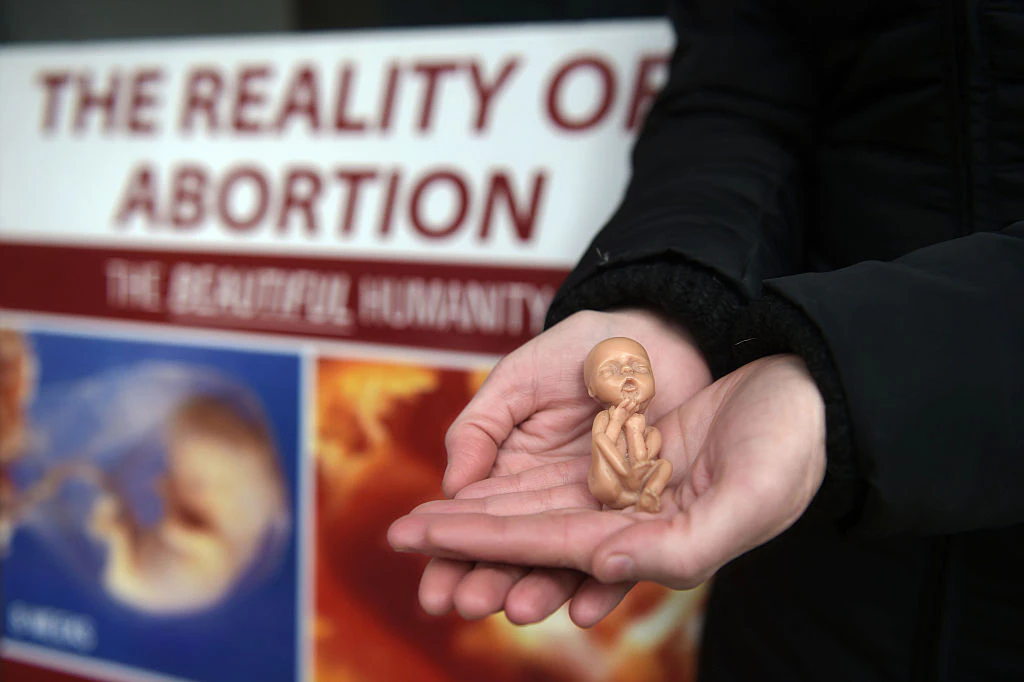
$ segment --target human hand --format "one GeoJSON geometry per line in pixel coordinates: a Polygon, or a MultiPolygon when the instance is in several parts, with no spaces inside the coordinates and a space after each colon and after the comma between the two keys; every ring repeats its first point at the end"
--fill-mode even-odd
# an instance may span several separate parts
{"type": "MultiPolygon", "coordinates": [[[[449,430],[446,440],[449,462],[442,486],[447,497],[474,498],[502,492],[511,484],[555,488],[585,476],[589,463],[592,422],[597,408],[583,383],[583,361],[590,348],[607,337],[628,336],[643,343],[658,374],[659,392],[650,409],[652,415],[663,414],[711,383],[710,370],[689,334],[652,313],[634,309],[606,313],[586,311],[573,315],[502,359],[449,430]]],[[[574,570],[531,569],[524,567],[434,559],[423,573],[419,597],[425,610],[438,616],[456,607],[465,618],[479,618],[502,609],[513,592],[509,617],[519,623],[543,619],[575,593],[574,606],[579,612],[605,613],[619,601],[628,587],[600,585],[574,570]]],[[[575,503],[598,507],[585,486],[576,491],[575,503]]]]}
{"type": "MultiPolygon", "coordinates": [[[[393,525],[388,534],[392,546],[452,560],[496,562],[506,565],[551,567],[586,573],[607,586],[648,579],[679,590],[697,586],[730,560],[780,534],[803,514],[823,480],[825,467],[825,420],[823,399],[801,360],[794,355],[780,355],[758,360],[735,371],[696,395],[657,423],[664,435],[663,457],[673,462],[674,472],[662,498],[661,513],[599,511],[585,503],[586,468],[571,471],[571,477],[557,483],[542,481],[527,471],[492,484],[485,495],[425,504],[393,525]]],[[[579,625],[593,625],[596,611],[584,612],[573,608],[580,597],[593,600],[581,589],[573,597],[570,614],[579,625]]],[[[505,613],[517,613],[527,595],[511,590],[505,592],[505,613]]]]}

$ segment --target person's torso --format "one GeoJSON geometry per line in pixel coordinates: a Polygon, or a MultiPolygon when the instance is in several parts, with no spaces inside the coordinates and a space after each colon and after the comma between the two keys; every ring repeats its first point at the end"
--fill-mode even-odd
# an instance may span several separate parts
{"type": "Polygon", "coordinates": [[[908,682],[1005,682],[1024,680],[1024,580],[1024,525],[934,538],[903,537],[871,542],[852,541],[833,530],[802,523],[774,541],[743,556],[720,571],[713,585],[701,655],[701,682],[780,681],[788,682],[847,681],[908,682]]]}
{"type": "Polygon", "coordinates": [[[998,230],[1024,217],[1024,2],[985,0],[873,0],[869,2],[790,2],[791,18],[814,66],[820,103],[815,152],[808,169],[812,200],[808,223],[808,268],[829,269],[869,259],[893,259],[919,247],[980,231],[998,230]]]}
{"type": "MultiPolygon", "coordinates": [[[[820,103],[815,149],[808,168],[811,204],[807,222],[807,269],[828,270],[871,259],[891,260],[921,247],[979,232],[998,230],[1024,218],[1024,0],[892,0],[808,2],[787,0],[784,8],[814,67],[820,103]]],[[[734,562],[720,572],[710,605],[701,681],[749,680],[916,680],[957,681],[1024,680],[1024,525],[934,538],[895,538],[881,542],[857,542],[805,524],[734,562]]]]}

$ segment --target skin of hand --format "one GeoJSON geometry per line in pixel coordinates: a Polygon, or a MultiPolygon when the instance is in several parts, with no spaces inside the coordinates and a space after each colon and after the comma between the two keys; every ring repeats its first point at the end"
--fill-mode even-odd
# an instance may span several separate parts
{"type": "MultiPolygon", "coordinates": [[[[450,561],[479,561],[507,565],[545,567],[583,572],[604,586],[628,585],[639,580],[651,580],[676,589],[689,589],[706,580],[728,561],[780,534],[803,514],[823,481],[825,469],[825,411],[822,397],[801,359],[792,355],[777,355],[755,361],[722,378],[666,414],[655,414],[664,436],[662,457],[671,460],[675,470],[663,496],[661,513],[600,511],[585,503],[586,469],[564,467],[562,477],[539,476],[535,470],[485,480],[463,489],[457,499],[426,503],[392,525],[388,539],[396,549],[421,552],[450,561]]],[[[591,604],[582,613],[573,608],[577,599],[599,600],[581,587],[573,597],[569,613],[580,626],[593,625],[617,604],[591,604]]],[[[514,589],[506,592],[505,613],[523,608],[518,602],[529,597],[514,589]]]]}
{"type": "MultiPolygon", "coordinates": [[[[555,496],[570,494],[574,505],[596,509],[600,508],[585,486],[590,459],[591,428],[597,407],[583,382],[583,361],[592,346],[605,338],[627,335],[644,344],[658,373],[660,390],[647,415],[654,420],[712,383],[710,369],[688,333],[648,310],[628,309],[609,312],[582,311],[569,317],[502,359],[447,433],[448,466],[442,485],[447,497],[466,500],[504,493],[511,484],[551,490],[555,496]]],[[[478,619],[504,609],[509,619],[520,624],[541,621],[570,599],[578,622],[595,623],[617,605],[631,585],[602,585],[578,570],[435,558],[425,569],[420,586],[420,602],[427,612],[439,616],[455,608],[467,619],[478,619]]]]}

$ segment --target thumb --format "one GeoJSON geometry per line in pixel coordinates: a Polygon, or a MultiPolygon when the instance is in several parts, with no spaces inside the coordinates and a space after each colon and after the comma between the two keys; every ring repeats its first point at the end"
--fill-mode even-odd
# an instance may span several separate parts
{"type": "Polygon", "coordinates": [[[452,498],[465,487],[486,477],[493,466],[497,453],[498,446],[503,440],[501,425],[494,425],[489,429],[478,421],[476,415],[469,413],[470,407],[448,429],[445,441],[448,461],[442,482],[443,492],[448,498],[452,498]]]}
{"type": "Polygon", "coordinates": [[[768,540],[773,535],[764,531],[764,521],[760,519],[755,505],[737,501],[733,496],[711,489],[695,501],[689,509],[670,518],[657,518],[636,523],[604,541],[594,552],[593,575],[603,583],[650,580],[675,589],[690,589],[710,578],[722,565],[751,548],[768,540]]]}
{"type": "Polygon", "coordinates": [[[451,498],[468,485],[486,478],[492,469],[500,446],[509,436],[517,424],[526,419],[535,408],[535,386],[532,381],[533,372],[523,367],[522,348],[500,360],[477,393],[453,422],[446,435],[447,465],[442,484],[445,495],[451,498]]]}

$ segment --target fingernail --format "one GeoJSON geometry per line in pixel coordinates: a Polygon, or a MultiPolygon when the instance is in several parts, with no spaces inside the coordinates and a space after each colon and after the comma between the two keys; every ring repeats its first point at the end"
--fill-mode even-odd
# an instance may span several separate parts
{"type": "Polygon", "coordinates": [[[623,554],[616,554],[611,556],[605,561],[602,576],[603,581],[612,582],[622,582],[633,579],[635,571],[635,564],[630,556],[623,554]]]}

